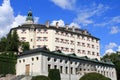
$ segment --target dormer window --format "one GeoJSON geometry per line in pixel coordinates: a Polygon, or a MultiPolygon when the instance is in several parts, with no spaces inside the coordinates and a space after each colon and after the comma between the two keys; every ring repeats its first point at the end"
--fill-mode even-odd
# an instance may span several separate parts
{"type": "Polygon", "coordinates": [[[26,33],[26,30],[24,29],[22,29],[21,33],[26,33]]]}

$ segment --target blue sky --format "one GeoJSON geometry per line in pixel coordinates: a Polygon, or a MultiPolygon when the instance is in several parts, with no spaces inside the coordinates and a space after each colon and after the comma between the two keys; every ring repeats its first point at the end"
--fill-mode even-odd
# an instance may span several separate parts
{"type": "Polygon", "coordinates": [[[30,8],[31,9],[33,13],[35,21],[35,23],[44,24],[48,20],[50,21],[51,25],[54,25],[56,21],[58,21],[60,26],[64,26],[65,24],[69,24],[70,26],[74,25],[82,29],[86,29],[93,35],[99,38],[100,38],[101,54],[102,55],[104,55],[105,52],[109,52],[120,51],[120,9],[120,0],[0,0],[0,37],[5,36],[3,35],[7,34],[10,29],[11,28],[24,23],[28,12],[30,8]]]}

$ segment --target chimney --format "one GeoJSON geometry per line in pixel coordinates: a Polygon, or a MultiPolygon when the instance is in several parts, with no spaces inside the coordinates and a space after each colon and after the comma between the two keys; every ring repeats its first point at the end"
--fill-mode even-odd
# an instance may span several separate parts
{"type": "Polygon", "coordinates": [[[49,20],[45,22],[47,23],[45,24],[48,29],[49,27],[49,20]]]}
{"type": "Polygon", "coordinates": [[[87,30],[84,30],[84,34],[87,35],[88,34],[87,30]]]}
{"type": "Polygon", "coordinates": [[[67,23],[66,25],[66,30],[68,30],[68,26],[69,27],[67,23]]]}
{"type": "Polygon", "coordinates": [[[58,26],[59,22],[56,22],[56,28],[60,27],[58,26]]]}
{"type": "Polygon", "coordinates": [[[72,31],[75,32],[75,26],[72,26],[72,31]]]}

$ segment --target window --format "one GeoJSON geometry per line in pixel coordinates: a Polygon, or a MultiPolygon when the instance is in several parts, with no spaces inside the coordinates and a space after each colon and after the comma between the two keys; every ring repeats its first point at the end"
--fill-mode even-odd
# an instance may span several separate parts
{"type": "Polygon", "coordinates": [[[43,37],[43,41],[48,41],[48,38],[47,37],[43,37]]]}
{"type": "Polygon", "coordinates": [[[38,48],[42,47],[40,46],[42,45],[37,45],[38,48]]]}
{"type": "Polygon", "coordinates": [[[93,44],[92,46],[93,50],[95,48],[93,44]]]}
{"type": "Polygon", "coordinates": [[[58,59],[54,58],[54,62],[58,61],[56,60],[58,59]]]}
{"type": "Polygon", "coordinates": [[[48,73],[51,68],[51,65],[49,63],[48,66],[48,73]]]}
{"type": "Polygon", "coordinates": [[[74,52],[74,50],[75,49],[71,48],[71,52],[74,52]]]}
{"type": "Polygon", "coordinates": [[[70,63],[72,64],[72,60],[70,63]]]}
{"type": "Polygon", "coordinates": [[[31,41],[32,43],[32,38],[31,41]]]}
{"type": "Polygon", "coordinates": [[[88,52],[89,56],[91,54],[89,50],[88,52]]]}
{"type": "Polygon", "coordinates": [[[22,42],[23,41],[26,41],[26,37],[21,37],[22,42]]]}
{"type": "Polygon", "coordinates": [[[85,47],[85,43],[82,43],[82,46],[85,47]]]}
{"type": "Polygon", "coordinates": [[[71,67],[71,74],[73,74],[73,67],[71,67]]]}
{"type": "Polygon", "coordinates": [[[78,70],[76,67],[75,69],[76,75],[78,70]]]}
{"type": "Polygon", "coordinates": [[[74,45],[74,41],[71,40],[70,44],[73,45],[74,45]]]}
{"type": "Polygon", "coordinates": [[[65,73],[68,74],[68,67],[65,67],[65,73]]]}
{"type": "Polygon", "coordinates": [[[54,69],[57,69],[57,65],[54,65],[54,69]]]}
{"type": "Polygon", "coordinates": [[[77,42],[77,46],[80,46],[80,42],[77,42]]]}
{"type": "Polygon", "coordinates": [[[82,71],[82,68],[80,68],[80,71],[82,71]]]}
{"type": "Polygon", "coordinates": [[[21,33],[26,33],[26,30],[24,29],[22,29],[21,33]]]}
{"type": "Polygon", "coordinates": [[[39,60],[39,57],[36,57],[36,60],[39,60]]]}
{"type": "Polygon", "coordinates": [[[23,59],[23,62],[25,62],[25,59],[23,59]]]}
{"type": "Polygon", "coordinates": [[[59,46],[55,46],[55,50],[59,50],[59,46]]]}
{"type": "Polygon", "coordinates": [[[97,53],[97,56],[99,56],[99,53],[97,53]]]}
{"type": "Polygon", "coordinates": [[[19,60],[19,63],[21,63],[21,60],[19,60]]]}
{"type": "Polygon", "coordinates": [[[40,33],[41,31],[41,29],[37,29],[37,33],[40,33]]]}
{"type": "Polygon", "coordinates": [[[60,60],[60,64],[62,61],[63,60],[60,60]]]}
{"type": "Polygon", "coordinates": [[[46,29],[45,28],[43,33],[47,33],[46,34],[48,33],[46,29]]]}
{"type": "Polygon", "coordinates": [[[63,39],[61,39],[61,43],[63,43],[63,39]]]}
{"type": "Polygon", "coordinates": [[[62,73],[62,71],[63,67],[61,65],[60,67],[60,73],[62,73]]]}
{"type": "Polygon", "coordinates": [[[90,44],[87,44],[87,47],[90,48],[90,44]]]}
{"type": "Polygon", "coordinates": [[[41,37],[37,37],[37,41],[41,41],[41,37]]]}
{"type": "Polygon", "coordinates": [[[95,52],[92,52],[92,55],[95,55],[95,52]]]}
{"type": "Polygon", "coordinates": [[[82,53],[85,54],[85,50],[82,50],[82,53]]]}
{"type": "Polygon", "coordinates": [[[55,42],[59,42],[59,38],[55,38],[55,42]]]}
{"type": "Polygon", "coordinates": [[[46,58],[48,59],[49,62],[51,58],[50,57],[46,58]]]}
{"type": "Polygon", "coordinates": [[[81,50],[78,50],[78,53],[81,53],[81,50]]]}
{"type": "Polygon", "coordinates": [[[34,58],[32,58],[32,61],[34,61],[34,58]]]}
{"type": "Polygon", "coordinates": [[[67,63],[67,60],[65,60],[65,63],[67,63]]]}

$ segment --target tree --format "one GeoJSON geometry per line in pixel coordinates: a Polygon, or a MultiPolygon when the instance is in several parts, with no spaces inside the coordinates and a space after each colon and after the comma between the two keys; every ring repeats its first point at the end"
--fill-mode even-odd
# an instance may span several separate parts
{"type": "Polygon", "coordinates": [[[61,80],[59,69],[50,69],[49,72],[48,77],[52,80],[61,80]]]}
{"type": "Polygon", "coordinates": [[[29,42],[22,42],[21,44],[23,52],[24,51],[31,49],[30,48],[29,42]]]}
{"type": "Polygon", "coordinates": [[[16,30],[14,30],[12,36],[12,51],[14,51],[18,52],[18,50],[20,43],[18,35],[16,30]]]}
{"type": "Polygon", "coordinates": [[[32,80],[50,80],[48,77],[41,75],[37,76],[32,77],[32,80]]]}
{"type": "Polygon", "coordinates": [[[109,55],[107,54],[103,56],[102,60],[106,61],[109,60],[114,63],[117,73],[117,80],[120,80],[120,56],[118,52],[114,53],[112,53],[109,55]]]}
{"type": "Polygon", "coordinates": [[[4,52],[6,49],[7,44],[7,40],[6,37],[2,37],[0,40],[0,52],[4,52]]]}
{"type": "Polygon", "coordinates": [[[6,51],[11,51],[18,52],[18,47],[19,49],[20,43],[19,38],[17,33],[15,29],[12,33],[10,32],[8,33],[7,38],[7,44],[6,51]]]}
{"type": "Polygon", "coordinates": [[[15,67],[17,60],[17,58],[15,54],[13,53],[15,52],[5,52],[1,54],[0,55],[0,75],[3,74],[3,75],[10,74],[15,74],[16,70],[15,71],[15,67]]]}
{"type": "Polygon", "coordinates": [[[106,77],[101,74],[97,73],[90,73],[86,74],[79,79],[80,80],[112,80],[106,77]]]}

